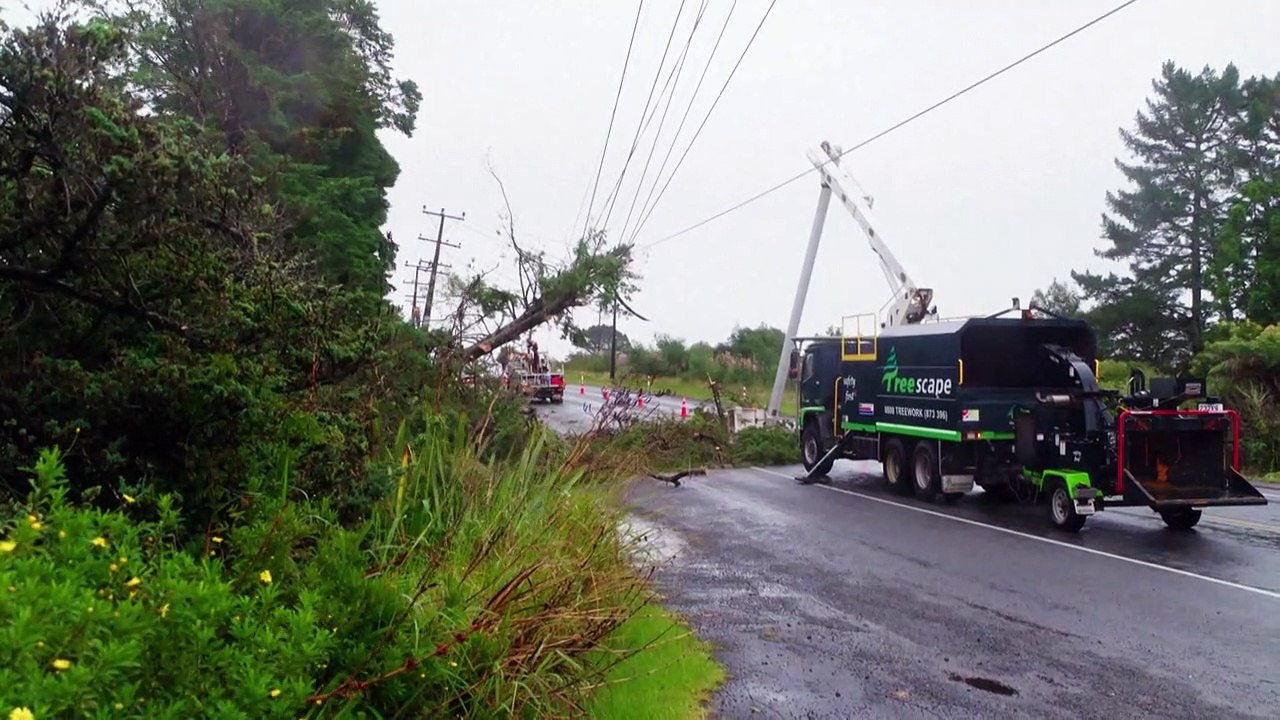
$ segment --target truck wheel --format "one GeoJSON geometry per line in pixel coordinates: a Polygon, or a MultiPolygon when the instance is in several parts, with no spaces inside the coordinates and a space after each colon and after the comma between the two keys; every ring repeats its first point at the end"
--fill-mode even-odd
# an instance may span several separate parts
{"type": "Polygon", "coordinates": [[[1196,525],[1200,521],[1202,514],[1201,510],[1193,508],[1182,508],[1174,510],[1162,511],[1160,514],[1165,523],[1170,529],[1184,531],[1189,530],[1196,525]]]}
{"type": "Polygon", "coordinates": [[[913,453],[913,460],[914,480],[913,487],[915,496],[922,501],[932,502],[941,491],[941,480],[937,460],[929,442],[918,442],[913,453]]]}
{"type": "Polygon", "coordinates": [[[1074,509],[1075,505],[1064,482],[1058,481],[1053,484],[1049,496],[1049,508],[1050,518],[1055,527],[1070,532],[1078,532],[1084,525],[1087,517],[1076,513],[1074,509]]]}
{"type": "Polygon", "coordinates": [[[914,474],[907,460],[907,451],[902,440],[896,437],[888,440],[883,453],[883,470],[886,481],[891,492],[901,495],[910,494],[914,480],[914,474]]]}
{"type": "Polygon", "coordinates": [[[811,471],[818,466],[818,475],[827,475],[833,467],[834,459],[828,460],[818,465],[824,454],[820,428],[816,422],[810,421],[805,424],[801,439],[802,461],[805,471],[811,471]]]}

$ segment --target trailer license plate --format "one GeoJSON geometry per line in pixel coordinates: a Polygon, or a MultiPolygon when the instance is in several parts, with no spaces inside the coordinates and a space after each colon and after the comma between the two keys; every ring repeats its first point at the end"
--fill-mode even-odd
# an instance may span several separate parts
{"type": "Polygon", "coordinates": [[[1203,412],[1224,412],[1224,405],[1221,403],[1199,403],[1197,409],[1203,412]]]}
{"type": "Polygon", "coordinates": [[[1085,499],[1076,499],[1076,513],[1080,515],[1093,515],[1096,511],[1093,497],[1085,499]]]}

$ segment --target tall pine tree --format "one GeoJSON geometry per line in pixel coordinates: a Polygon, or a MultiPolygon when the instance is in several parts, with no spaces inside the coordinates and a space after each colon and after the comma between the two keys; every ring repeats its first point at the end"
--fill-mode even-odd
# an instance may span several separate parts
{"type": "Polygon", "coordinates": [[[1275,78],[1252,78],[1244,83],[1245,109],[1240,118],[1238,156],[1242,176],[1235,196],[1230,200],[1213,268],[1214,279],[1222,288],[1227,307],[1223,312],[1232,318],[1243,318],[1265,325],[1280,323],[1280,74],[1275,78]]]}
{"type": "Polygon", "coordinates": [[[1210,270],[1222,224],[1224,200],[1235,187],[1237,157],[1233,151],[1241,98],[1238,70],[1230,65],[1220,74],[1208,68],[1194,75],[1168,61],[1153,84],[1154,95],[1137,115],[1133,130],[1121,129],[1121,137],[1134,159],[1115,161],[1131,187],[1106,194],[1108,212],[1103,215],[1104,237],[1111,246],[1096,252],[1100,257],[1128,262],[1129,277],[1072,273],[1087,298],[1097,305],[1094,315],[1102,333],[1125,335],[1112,352],[1134,353],[1140,359],[1179,364],[1203,347],[1204,326],[1219,307],[1210,270]]]}

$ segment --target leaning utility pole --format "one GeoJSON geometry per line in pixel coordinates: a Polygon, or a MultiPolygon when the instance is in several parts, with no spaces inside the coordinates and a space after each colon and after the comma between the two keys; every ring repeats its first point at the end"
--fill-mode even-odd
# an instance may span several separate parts
{"type": "MultiPolygon", "coordinates": [[[[465,221],[465,212],[458,216],[448,215],[443,207],[439,212],[427,210],[424,205],[423,214],[438,216],[440,220],[437,238],[434,240],[435,246],[433,259],[430,266],[431,271],[423,315],[424,321],[429,323],[430,319],[440,255],[440,249],[443,244],[455,248],[459,248],[461,246],[443,241],[443,232],[444,222],[446,218],[462,221],[465,221]]],[[[420,235],[419,240],[430,240],[420,235]]]]}

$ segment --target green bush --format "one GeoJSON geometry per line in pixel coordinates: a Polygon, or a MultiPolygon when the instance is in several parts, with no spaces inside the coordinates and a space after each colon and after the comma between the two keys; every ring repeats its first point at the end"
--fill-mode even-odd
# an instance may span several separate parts
{"type": "Polygon", "coordinates": [[[1196,372],[1208,373],[1210,390],[1222,397],[1242,415],[1242,452],[1246,466],[1263,474],[1280,469],[1280,325],[1263,326],[1247,323],[1221,323],[1215,327],[1214,340],[1194,359],[1193,368],[1196,372]]]}
{"type": "Polygon", "coordinates": [[[138,522],[121,512],[73,507],[68,496],[60,452],[46,451],[35,465],[35,491],[0,526],[0,712],[27,707],[37,716],[266,717],[328,716],[340,710],[378,715],[471,717],[562,715],[584,701],[599,677],[588,656],[650,597],[628,564],[611,496],[582,486],[584,474],[547,450],[539,433],[518,456],[487,461],[482,446],[468,439],[470,424],[463,416],[452,426],[437,418],[419,438],[400,433],[401,461],[377,467],[390,493],[375,505],[369,521],[346,530],[327,501],[305,499],[284,475],[273,481],[252,480],[233,513],[201,539],[185,542],[175,495],[154,496],[155,521],[138,522]]]}
{"type": "MultiPolygon", "coordinates": [[[[69,507],[59,452],[44,452],[35,466],[36,483],[27,515],[5,520],[0,546],[0,712],[26,706],[39,718],[62,716],[117,717],[123,714],[173,718],[215,715],[226,717],[295,717],[311,691],[318,671],[341,641],[332,627],[335,605],[322,610],[326,580],[316,567],[304,585],[276,557],[244,558],[228,564],[219,551],[233,542],[214,536],[209,551],[196,555],[174,546],[171,540],[179,519],[170,499],[162,500],[161,521],[136,523],[119,513],[69,507]]],[[[342,545],[325,552],[337,561],[342,545]]],[[[348,553],[345,561],[359,563],[359,553],[348,553]]],[[[258,529],[249,524],[243,534],[253,535],[258,529]]]]}
{"type": "Polygon", "coordinates": [[[746,428],[737,434],[731,447],[731,454],[736,463],[747,465],[785,465],[797,463],[799,459],[799,439],[795,431],[780,427],[746,428]]]}

